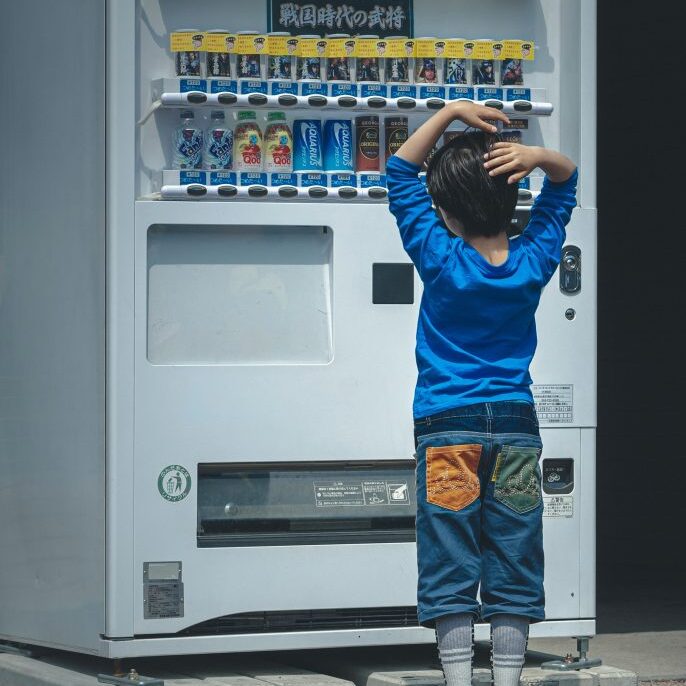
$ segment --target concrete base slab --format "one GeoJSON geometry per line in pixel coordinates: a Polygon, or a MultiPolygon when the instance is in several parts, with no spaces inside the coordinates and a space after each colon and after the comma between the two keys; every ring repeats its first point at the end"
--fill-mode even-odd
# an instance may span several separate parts
{"type": "MultiPolygon", "coordinates": [[[[397,649],[366,649],[362,651],[296,651],[278,657],[284,662],[277,662],[264,655],[229,655],[179,656],[172,658],[149,658],[125,661],[119,667],[126,673],[132,666],[140,675],[163,679],[166,686],[444,686],[443,674],[439,667],[435,647],[432,652],[424,646],[397,649]]],[[[98,686],[97,674],[114,674],[114,663],[109,660],[59,651],[45,651],[37,658],[14,654],[0,654],[0,686],[98,686]]],[[[521,686],[637,686],[638,679],[635,673],[605,665],[571,672],[544,670],[531,664],[529,654],[521,679],[521,686]]],[[[483,646],[478,646],[475,652],[474,685],[490,686],[490,670],[484,661],[483,646]]]]}

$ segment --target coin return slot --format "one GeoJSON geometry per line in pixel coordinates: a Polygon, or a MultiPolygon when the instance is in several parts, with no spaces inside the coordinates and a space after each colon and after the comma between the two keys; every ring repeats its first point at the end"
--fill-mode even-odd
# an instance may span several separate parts
{"type": "Polygon", "coordinates": [[[223,92],[218,94],[217,98],[219,103],[223,105],[232,105],[236,103],[238,99],[236,94],[227,92],[223,92]]]}

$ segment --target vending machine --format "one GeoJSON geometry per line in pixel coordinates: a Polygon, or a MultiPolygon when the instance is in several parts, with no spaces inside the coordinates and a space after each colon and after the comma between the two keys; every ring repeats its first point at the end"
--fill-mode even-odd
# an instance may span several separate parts
{"type": "MultiPolygon", "coordinates": [[[[424,120],[451,99],[474,100],[509,113],[511,139],[561,150],[580,166],[579,192],[559,270],[544,291],[537,317],[539,345],[531,373],[542,430],[546,620],[531,627],[532,637],[595,634],[596,220],[595,169],[595,0],[561,0],[297,3],[224,0],[28,0],[7,10],[6,48],[21,58],[24,76],[12,82],[14,96],[2,105],[8,120],[0,231],[0,640],[49,646],[114,658],[140,656],[432,642],[434,633],[417,625],[416,609],[415,484],[411,406],[415,377],[414,340],[421,283],[402,247],[386,198],[384,160],[424,120]]],[[[513,234],[521,232],[543,179],[535,174],[521,182],[513,234]]],[[[476,640],[488,638],[488,624],[476,624],[476,640]]]]}

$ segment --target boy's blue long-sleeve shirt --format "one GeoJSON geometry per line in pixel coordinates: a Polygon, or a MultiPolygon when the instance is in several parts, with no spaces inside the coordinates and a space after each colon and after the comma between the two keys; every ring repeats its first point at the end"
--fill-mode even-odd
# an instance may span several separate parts
{"type": "Polygon", "coordinates": [[[448,409],[474,403],[513,400],[533,402],[529,369],[537,344],[535,315],[542,289],[556,271],[565,237],[565,227],[576,204],[577,171],[565,182],[555,184],[546,177],[540,194],[532,206],[530,220],[522,236],[510,239],[508,259],[497,267],[487,262],[473,246],[448,231],[439,219],[425,186],[418,178],[419,167],[394,155],[388,160],[386,170],[391,213],[395,216],[405,249],[415,265],[424,286],[417,327],[416,356],[418,375],[413,411],[415,418],[425,417],[448,409]]]}

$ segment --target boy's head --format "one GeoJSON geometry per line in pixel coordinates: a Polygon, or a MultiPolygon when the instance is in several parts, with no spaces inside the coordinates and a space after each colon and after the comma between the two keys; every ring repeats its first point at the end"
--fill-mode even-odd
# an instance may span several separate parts
{"type": "Polygon", "coordinates": [[[429,164],[427,172],[427,187],[436,207],[441,209],[446,216],[459,221],[465,238],[492,237],[508,229],[515,210],[518,194],[518,184],[507,184],[508,174],[490,176],[484,165],[484,156],[501,137],[497,134],[489,134],[482,131],[469,131],[454,138],[436,152],[429,164]]]}

